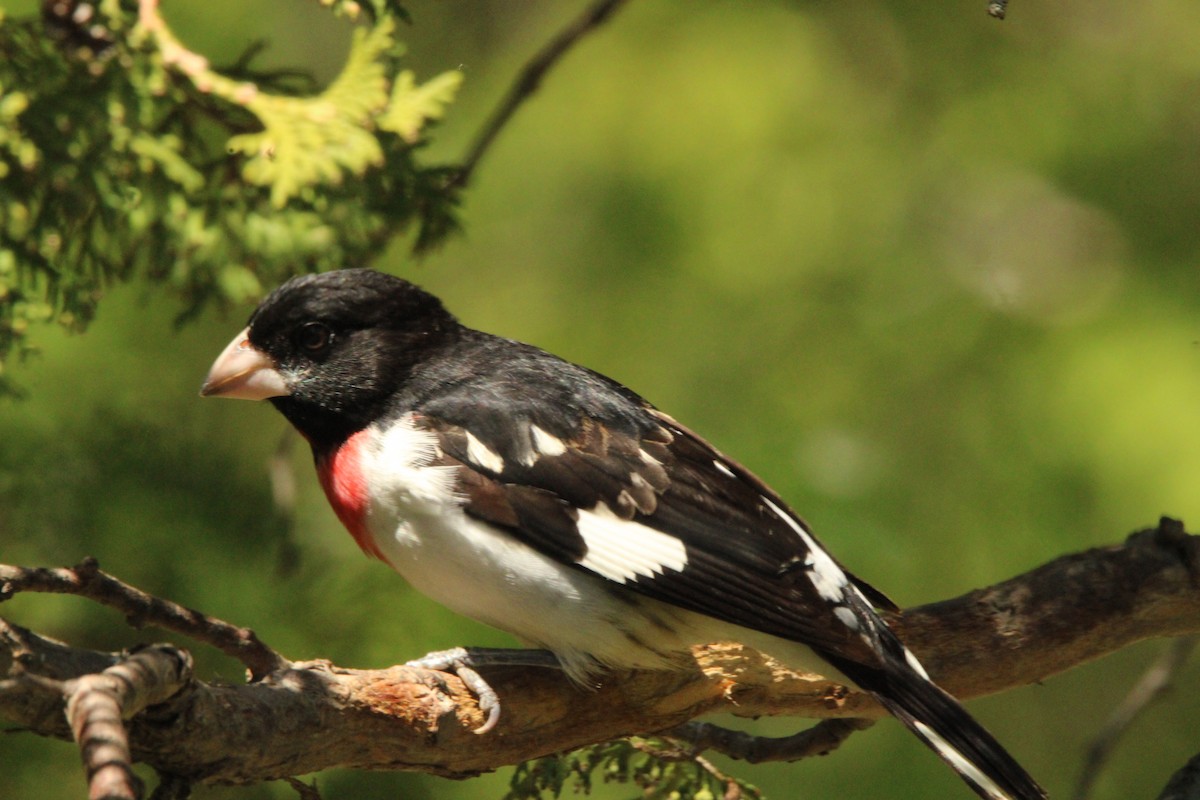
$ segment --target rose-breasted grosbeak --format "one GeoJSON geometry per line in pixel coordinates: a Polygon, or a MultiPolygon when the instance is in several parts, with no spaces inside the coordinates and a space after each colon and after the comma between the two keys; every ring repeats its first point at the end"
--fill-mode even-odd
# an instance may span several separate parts
{"type": "MultiPolygon", "coordinates": [[[[438,299],[407,282],[375,271],[354,269],[292,279],[269,295],[213,365],[202,395],[269,400],[310,441],[321,483],[337,515],[364,551],[392,567],[420,590],[451,608],[548,650],[571,679],[584,684],[607,668],[684,668],[692,644],[736,640],[795,667],[835,676],[870,693],[939,755],[983,798],[1044,799],[1044,791],[955,700],[939,688],[873,609],[895,607],[886,597],[841,567],[776,493],[742,466],[617,382],[528,345],[466,328],[447,312],[438,299]]],[[[471,668],[471,654],[460,649],[415,663],[460,669],[480,694],[494,725],[500,704],[471,668]]]]}

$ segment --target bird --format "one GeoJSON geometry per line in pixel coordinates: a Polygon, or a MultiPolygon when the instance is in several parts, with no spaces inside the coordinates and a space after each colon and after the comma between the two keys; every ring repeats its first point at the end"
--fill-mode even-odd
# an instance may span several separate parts
{"type": "MultiPolygon", "coordinates": [[[[616,380],[525,343],[472,329],[459,322],[434,295],[399,277],[363,267],[293,277],[269,293],[215,361],[201,388],[201,395],[269,401],[310,444],[319,482],[338,518],[364,552],[384,562],[420,591],[457,612],[510,633],[534,648],[523,663],[557,666],[575,683],[586,687],[616,670],[684,669],[693,644],[740,642],[793,667],[823,674],[867,692],[948,764],[976,794],[989,800],[1038,800],[1047,794],[1007,751],[951,695],[939,687],[876,610],[897,611],[894,602],[840,565],[783,499],[756,475],[616,380]]],[[[490,730],[499,718],[500,700],[475,670],[500,656],[455,647],[408,663],[457,671],[478,696],[490,730]]]]}

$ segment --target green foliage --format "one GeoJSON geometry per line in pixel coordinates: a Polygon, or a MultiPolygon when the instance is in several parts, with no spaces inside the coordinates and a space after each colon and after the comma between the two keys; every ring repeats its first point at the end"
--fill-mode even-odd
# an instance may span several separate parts
{"type": "MultiPolygon", "coordinates": [[[[271,205],[280,209],[307,187],[340,182],[343,173],[359,175],[383,162],[383,150],[369,125],[379,110],[388,105],[388,82],[382,58],[393,46],[391,21],[384,21],[371,30],[357,29],[350,56],[344,70],[327,90],[314,97],[298,98],[254,92],[246,94],[245,105],[264,124],[264,131],[234,136],[228,142],[229,151],[244,153],[243,177],[249,182],[271,188],[271,205]]],[[[230,86],[226,88],[235,96],[241,87],[230,86]]]]}
{"type": "MultiPolygon", "coordinates": [[[[1112,543],[1164,513],[1200,520],[1200,157],[1196,76],[1200,20],[1194,0],[1141,4],[1021,3],[998,25],[976,3],[665,3],[635,3],[555,68],[486,158],[470,191],[470,230],[418,270],[397,246],[374,263],[423,283],[468,324],[536,343],[621,379],[765,478],[807,518],[843,563],[908,606],[986,586],[1068,552],[1112,543]]],[[[144,589],[250,627],[288,656],[377,668],[455,645],[514,646],[513,640],[428,602],[381,564],[365,559],[330,511],[302,446],[294,454],[299,500],[291,540],[273,514],[264,463],[286,425],[270,408],[197,399],[198,383],[247,312],[206,314],[174,336],[169,330],[176,308],[135,280],[111,292],[85,337],[42,327],[39,357],[10,369],[35,402],[0,402],[0,553],[5,561],[58,566],[96,555],[104,567],[144,589]]],[[[385,160],[454,155],[519,65],[575,11],[566,4],[424,0],[406,64],[423,77],[465,62],[478,95],[463,94],[431,146],[414,151],[396,135],[383,137],[385,160]]],[[[1056,797],[1069,797],[1089,741],[1155,655],[1151,642],[1022,690],[971,701],[970,708],[1056,797]]],[[[885,720],[822,760],[730,767],[777,800],[920,800],[969,796],[957,778],[898,724],[885,720]]],[[[1192,663],[1168,698],[1151,709],[1096,785],[1095,800],[1151,797],[1196,751],[1200,663],[1192,663]]],[[[84,784],[77,747],[13,732],[0,737],[3,800],[77,800],[84,784]]],[[[19,597],[0,608],[5,617],[71,643],[106,649],[169,638],[73,598],[19,597]]],[[[317,776],[325,797],[495,800],[507,791],[506,771],[457,782],[412,773],[333,770],[317,776]]],[[[267,210],[217,232],[272,248],[304,234],[313,250],[361,235],[375,211],[344,202],[335,186],[320,193],[345,213],[337,219],[291,201],[312,223],[267,210]]],[[[327,32],[292,13],[304,0],[257,0],[244,38],[270,37],[273,52],[325,53],[327,32]]],[[[242,23],[246,0],[170,0],[163,11],[199,6],[194,18],[168,17],[186,42],[209,53],[242,23]]],[[[388,167],[364,174],[363,195],[408,204],[444,202],[435,180],[388,167]]],[[[247,787],[196,786],[196,800],[296,800],[293,789],[278,783],[247,787]]],[[[595,773],[591,799],[628,800],[638,790],[595,773]]],[[[254,262],[217,275],[231,291],[250,289],[254,262]]],[[[753,733],[792,735],[796,720],[760,719],[753,733]]],[[[208,181],[210,163],[225,164],[227,138],[216,137],[213,161],[188,162],[208,181]]],[[[283,95],[321,91],[267,76],[283,95]]],[[[236,663],[199,673],[241,681],[236,663]]],[[[24,139],[31,111],[16,116],[24,139]]]]}
{"type": "Polygon", "coordinates": [[[546,795],[559,798],[569,783],[575,793],[590,794],[594,786],[594,776],[599,775],[604,783],[632,784],[638,789],[636,797],[648,800],[712,800],[716,798],[755,800],[762,797],[757,788],[738,779],[722,775],[703,759],[679,750],[668,739],[635,737],[596,744],[566,753],[549,756],[519,765],[511,778],[509,791],[503,800],[528,800],[546,795]]]}
{"type": "Polygon", "coordinates": [[[462,81],[462,73],[457,71],[446,72],[421,85],[415,84],[415,75],[409,70],[405,70],[397,77],[387,111],[380,120],[381,127],[398,134],[406,141],[415,142],[419,137],[422,126],[429,120],[436,120],[442,118],[446,108],[453,100],[462,81]]]}
{"type": "Polygon", "coordinates": [[[106,286],[137,276],[164,286],[184,300],[184,317],[193,315],[210,302],[241,302],[293,274],[366,262],[397,232],[416,223],[418,248],[430,248],[456,229],[456,199],[447,168],[423,166],[415,159],[426,123],[442,117],[462,78],[452,71],[423,84],[398,64],[405,48],[392,35],[403,9],[384,0],[365,7],[353,2],[324,3],[339,17],[361,20],[343,70],[324,91],[298,96],[293,75],[249,71],[250,54],[224,73],[181,44],[150,2],[136,10],[108,0],[85,25],[66,17],[50,22],[0,17],[0,323],[0,370],[7,355],[30,350],[29,326],[52,319],[73,330],[87,325],[106,286]]]}

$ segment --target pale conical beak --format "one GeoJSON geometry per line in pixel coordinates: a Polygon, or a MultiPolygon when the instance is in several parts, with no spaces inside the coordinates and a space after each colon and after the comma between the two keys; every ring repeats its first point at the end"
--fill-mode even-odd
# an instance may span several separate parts
{"type": "Polygon", "coordinates": [[[291,394],[273,359],[251,345],[248,338],[249,327],[238,334],[216,359],[200,391],[201,395],[253,400],[261,400],[273,397],[287,396],[291,394]]]}

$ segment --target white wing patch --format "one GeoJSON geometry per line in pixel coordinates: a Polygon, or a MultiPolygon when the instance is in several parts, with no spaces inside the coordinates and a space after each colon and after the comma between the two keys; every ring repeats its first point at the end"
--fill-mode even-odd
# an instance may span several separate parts
{"type": "Polygon", "coordinates": [[[591,511],[579,511],[577,528],[587,547],[587,553],[579,564],[613,581],[624,583],[639,577],[651,577],[668,569],[682,571],[688,562],[684,543],[679,538],[660,532],[640,523],[619,518],[606,504],[598,503],[591,511]]]}
{"type": "Polygon", "coordinates": [[[853,630],[858,630],[861,626],[859,621],[853,610],[846,606],[840,605],[834,608],[834,615],[847,627],[853,630]]]}
{"type": "Polygon", "coordinates": [[[851,583],[841,569],[802,526],[767,497],[762,497],[763,501],[771,510],[791,527],[803,540],[808,551],[805,561],[808,576],[821,597],[832,602],[843,602],[845,598],[845,590],[851,583]]]}
{"type": "Polygon", "coordinates": [[[735,474],[720,460],[713,460],[713,466],[720,472],[730,478],[736,478],[735,474]]]}
{"type": "Polygon", "coordinates": [[[639,449],[639,455],[642,461],[648,464],[657,465],[661,465],[661,462],[643,449],[639,449]]]}
{"type": "Polygon", "coordinates": [[[537,426],[533,425],[531,429],[533,444],[536,450],[543,455],[552,456],[558,456],[564,454],[567,449],[566,444],[560,439],[556,437],[537,426]]]}
{"type": "Polygon", "coordinates": [[[504,471],[504,460],[499,454],[489,448],[469,431],[467,431],[467,457],[476,464],[498,474],[504,471]]]}

